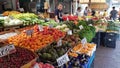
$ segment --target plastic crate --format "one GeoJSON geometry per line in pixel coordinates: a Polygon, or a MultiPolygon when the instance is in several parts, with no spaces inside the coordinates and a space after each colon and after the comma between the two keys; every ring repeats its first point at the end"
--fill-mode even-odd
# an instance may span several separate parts
{"type": "Polygon", "coordinates": [[[97,32],[95,37],[92,39],[92,43],[98,44],[97,45],[98,48],[100,45],[100,32],[97,32]]]}
{"type": "Polygon", "coordinates": [[[103,44],[107,47],[114,48],[116,47],[116,38],[107,38],[109,37],[105,38],[105,43],[103,44]]]}
{"type": "Polygon", "coordinates": [[[117,34],[115,33],[109,32],[111,33],[106,33],[106,35],[104,39],[104,44],[106,47],[115,48],[116,46],[117,34]]]}

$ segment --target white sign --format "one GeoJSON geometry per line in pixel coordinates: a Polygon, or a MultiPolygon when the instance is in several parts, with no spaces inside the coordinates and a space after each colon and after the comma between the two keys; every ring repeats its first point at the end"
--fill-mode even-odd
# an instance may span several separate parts
{"type": "Polygon", "coordinates": [[[28,35],[32,35],[33,34],[33,30],[27,30],[26,33],[28,35]]]}
{"type": "Polygon", "coordinates": [[[58,66],[61,66],[68,62],[70,60],[67,53],[66,54],[57,59],[58,66]]]}
{"type": "Polygon", "coordinates": [[[89,24],[89,26],[94,26],[91,24],[89,24]]]}
{"type": "Polygon", "coordinates": [[[40,68],[38,63],[36,63],[33,68],[40,68]]]}
{"type": "Polygon", "coordinates": [[[53,24],[51,24],[50,23],[49,28],[53,28],[53,24]]]}
{"type": "Polygon", "coordinates": [[[72,30],[68,30],[67,34],[70,35],[72,35],[72,30]]]}
{"type": "Polygon", "coordinates": [[[39,31],[43,31],[43,26],[41,25],[38,26],[39,30],[39,31]]]}
{"type": "Polygon", "coordinates": [[[62,39],[61,39],[57,42],[57,46],[62,46],[62,39]]]}
{"type": "Polygon", "coordinates": [[[87,43],[87,39],[85,38],[84,37],[81,41],[81,42],[83,45],[83,46],[87,43]]]}
{"type": "Polygon", "coordinates": [[[83,26],[81,25],[79,27],[81,31],[83,28],[83,26]]]}
{"type": "Polygon", "coordinates": [[[15,45],[10,45],[2,47],[0,49],[0,57],[7,56],[5,55],[11,54],[15,52],[16,52],[16,50],[14,46],[15,45]]]}

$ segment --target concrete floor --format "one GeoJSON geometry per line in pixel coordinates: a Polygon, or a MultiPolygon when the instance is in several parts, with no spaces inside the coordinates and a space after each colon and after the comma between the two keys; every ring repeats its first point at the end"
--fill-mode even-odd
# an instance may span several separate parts
{"type": "Polygon", "coordinates": [[[119,40],[115,43],[117,44],[115,50],[114,48],[110,48],[101,46],[97,48],[96,55],[94,62],[94,68],[120,68],[120,40],[119,40]]]}

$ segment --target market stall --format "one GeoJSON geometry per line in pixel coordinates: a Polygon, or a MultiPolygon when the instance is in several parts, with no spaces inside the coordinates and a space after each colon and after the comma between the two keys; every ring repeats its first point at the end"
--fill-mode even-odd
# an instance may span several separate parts
{"type": "Polygon", "coordinates": [[[14,11],[12,11],[12,13],[9,11],[3,13],[4,17],[0,17],[1,28],[2,26],[4,30],[7,26],[12,27],[16,25],[21,25],[21,27],[17,28],[13,28],[13,30],[5,30],[0,33],[1,34],[0,37],[0,66],[4,67],[4,68],[8,67],[13,68],[36,68],[38,65],[38,68],[47,68],[45,67],[54,68],[71,68],[75,67],[86,68],[90,68],[93,61],[95,57],[96,49],[100,44],[101,41],[101,37],[104,38],[103,40],[106,46],[110,46],[115,43],[116,40],[112,37],[117,34],[109,33],[111,34],[106,33],[104,37],[102,36],[101,36],[100,31],[102,30],[103,32],[110,32],[114,31],[117,32],[117,29],[115,30],[116,27],[114,23],[115,22],[109,23],[112,22],[105,19],[101,19],[96,17],[88,16],[82,18],[82,17],[73,16],[69,15],[67,16],[63,16],[64,21],[60,23],[58,23],[51,19],[44,19],[33,13],[21,13],[14,11]],[[110,44],[111,43],[111,45],[107,45],[108,43],[110,44]],[[88,20],[85,19],[87,18],[88,20]],[[112,41],[114,42],[110,42],[111,41],[112,41]],[[8,60],[3,60],[6,59],[8,60]]]}

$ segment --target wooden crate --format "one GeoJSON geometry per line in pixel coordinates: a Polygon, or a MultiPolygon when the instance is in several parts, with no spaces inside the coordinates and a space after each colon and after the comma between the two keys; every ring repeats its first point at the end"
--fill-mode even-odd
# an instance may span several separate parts
{"type": "Polygon", "coordinates": [[[8,31],[16,29],[18,29],[22,26],[20,25],[14,25],[12,26],[6,26],[4,27],[4,31],[8,31]]]}

